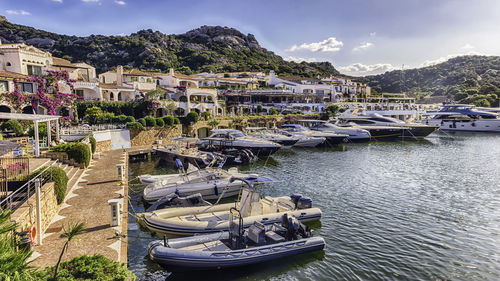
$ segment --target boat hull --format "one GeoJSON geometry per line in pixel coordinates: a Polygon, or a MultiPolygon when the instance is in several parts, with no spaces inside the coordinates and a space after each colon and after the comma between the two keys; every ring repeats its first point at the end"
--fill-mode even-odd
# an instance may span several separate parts
{"type": "MultiPolygon", "coordinates": [[[[160,235],[169,234],[183,236],[187,236],[197,234],[204,234],[218,232],[227,230],[229,226],[229,221],[224,219],[211,221],[180,221],[174,218],[177,214],[173,214],[168,218],[162,218],[150,213],[145,213],[141,214],[137,214],[136,217],[138,223],[152,232],[160,235]]],[[[280,223],[282,217],[285,213],[289,216],[295,216],[299,221],[304,222],[319,220],[322,214],[320,208],[310,208],[306,209],[296,210],[244,217],[243,220],[243,228],[249,227],[256,221],[265,225],[269,225],[275,223],[280,223]]],[[[230,207],[234,207],[234,203],[228,203],[215,206],[210,209],[211,212],[229,211],[230,207]]],[[[189,208],[189,214],[196,215],[200,213],[205,213],[206,207],[196,207],[194,208],[189,208]]],[[[172,210],[172,212],[178,212],[178,210],[172,210]]]]}
{"type": "MultiPolygon", "coordinates": [[[[256,247],[237,250],[215,251],[190,251],[165,247],[162,241],[154,241],[148,245],[148,254],[151,260],[165,266],[172,271],[199,270],[211,270],[242,266],[280,259],[291,256],[309,252],[323,250],[325,246],[325,242],[323,238],[319,237],[312,237],[303,239],[256,247]]],[[[217,234],[211,239],[221,239],[218,237],[223,237],[228,236],[227,232],[217,234]]],[[[168,243],[175,243],[177,239],[172,239],[168,243]]],[[[196,237],[196,239],[203,239],[204,235],[196,237]]]]}
{"type": "Polygon", "coordinates": [[[440,130],[449,131],[454,131],[477,132],[485,132],[500,133],[500,119],[489,119],[477,120],[473,119],[467,120],[446,120],[433,119],[424,121],[424,124],[434,125],[439,127],[440,130]]]}

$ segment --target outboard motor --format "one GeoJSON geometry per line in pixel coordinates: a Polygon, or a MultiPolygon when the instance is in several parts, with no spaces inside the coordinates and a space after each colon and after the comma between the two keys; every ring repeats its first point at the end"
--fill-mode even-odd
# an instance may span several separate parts
{"type": "Polygon", "coordinates": [[[300,222],[295,216],[288,217],[287,213],[282,216],[282,226],[286,228],[287,229],[285,237],[287,241],[295,240],[299,239],[298,235],[300,235],[302,238],[306,238],[311,236],[311,231],[308,226],[305,225],[300,222]]]}
{"type": "Polygon", "coordinates": [[[297,205],[299,200],[302,196],[302,194],[295,194],[295,193],[290,196],[290,197],[295,206],[296,209],[297,207],[297,205]]]}
{"type": "Polygon", "coordinates": [[[297,209],[305,209],[312,208],[312,199],[308,197],[303,197],[299,198],[296,204],[297,209]]]}

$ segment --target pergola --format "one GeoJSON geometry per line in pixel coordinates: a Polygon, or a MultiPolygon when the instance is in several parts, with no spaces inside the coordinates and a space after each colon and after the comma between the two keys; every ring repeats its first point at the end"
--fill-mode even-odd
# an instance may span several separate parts
{"type": "Polygon", "coordinates": [[[58,140],[60,136],[59,131],[59,118],[62,116],[54,115],[44,115],[34,114],[12,113],[6,113],[0,112],[0,119],[16,120],[31,121],[34,123],[35,145],[35,156],[38,157],[40,156],[39,133],[38,127],[39,123],[47,122],[47,136],[48,144],[52,143],[51,142],[51,121],[55,121],[56,131],[56,137],[58,140]]]}

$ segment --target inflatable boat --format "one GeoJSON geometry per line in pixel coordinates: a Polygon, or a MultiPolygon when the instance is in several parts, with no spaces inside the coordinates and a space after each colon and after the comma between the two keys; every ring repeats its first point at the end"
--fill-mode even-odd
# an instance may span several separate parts
{"type": "Polygon", "coordinates": [[[251,226],[255,222],[259,222],[265,225],[270,225],[281,221],[281,217],[286,213],[289,216],[294,216],[302,222],[312,221],[320,219],[322,214],[320,208],[313,208],[311,199],[297,194],[291,196],[273,197],[267,196],[262,199],[258,191],[257,192],[249,179],[233,178],[229,181],[232,182],[239,180],[247,184],[250,188],[243,188],[238,199],[235,203],[217,204],[207,207],[203,206],[183,208],[171,208],[136,214],[137,223],[153,232],[161,235],[166,234],[182,235],[186,236],[201,233],[210,233],[223,231],[229,228],[229,210],[234,207],[239,208],[244,219],[242,225],[246,228],[251,226]]]}
{"type": "Polygon", "coordinates": [[[187,196],[199,193],[207,200],[216,199],[222,194],[227,197],[238,195],[241,189],[245,185],[240,182],[229,183],[230,177],[241,177],[250,179],[259,177],[255,174],[245,174],[239,173],[238,169],[234,167],[226,171],[226,170],[218,168],[209,168],[191,172],[183,175],[176,175],[176,177],[169,178],[154,182],[146,187],[143,192],[143,198],[147,203],[151,204],[163,197],[174,193],[180,196],[187,196]]]}
{"type": "Polygon", "coordinates": [[[165,236],[163,241],[153,241],[148,246],[148,254],[151,260],[165,267],[170,271],[202,270],[219,269],[247,265],[280,259],[303,253],[321,250],[325,248],[325,240],[320,237],[313,237],[308,227],[302,224],[294,217],[288,217],[286,213],[280,217],[281,222],[266,226],[258,222],[254,222],[247,231],[243,230],[243,219],[233,207],[230,212],[231,219],[229,231],[167,240],[165,236]]]}

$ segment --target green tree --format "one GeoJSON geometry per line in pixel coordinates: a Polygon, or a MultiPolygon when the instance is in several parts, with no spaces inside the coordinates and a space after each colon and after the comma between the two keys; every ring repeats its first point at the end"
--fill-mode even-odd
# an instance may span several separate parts
{"type": "Polygon", "coordinates": [[[197,112],[190,112],[182,119],[184,120],[183,125],[187,125],[188,126],[195,123],[199,120],[199,116],[197,112]]]}
{"type": "Polygon", "coordinates": [[[103,113],[101,108],[96,106],[95,106],[88,108],[85,112],[85,116],[84,118],[88,123],[93,124],[97,124],[98,121],[101,120],[103,113]]]}
{"type": "Polygon", "coordinates": [[[209,119],[211,115],[209,111],[205,111],[201,113],[201,115],[204,120],[208,120],[209,119]]]}
{"type": "Polygon", "coordinates": [[[149,101],[157,101],[163,99],[165,94],[165,91],[159,88],[157,88],[157,89],[149,91],[145,94],[145,99],[149,101]]]}
{"type": "Polygon", "coordinates": [[[263,112],[264,109],[262,105],[259,104],[259,106],[258,104],[256,110],[258,114],[262,112],[263,112]]]}
{"type": "Polygon", "coordinates": [[[277,109],[275,107],[271,107],[269,110],[269,115],[277,115],[278,113],[277,109]]]}
{"type": "Polygon", "coordinates": [[[84,233],[85,233],[85,228],[84,224],[80,222],[80,223],[69,224],[65,226],[63,226],[63,232],[62,237],[66,237],[66,241],[63,247],[54,270],[54,274],[53,278],[57,280],[59,267],[60,264],[63,256],[65,252],[69,246],[69,244],[75,237],[84,233]]]}
{"type": "Polygon", "coordinates": [[[215,119],[211,119],[208,123],[208,125],[212,127],[212,128],[216,128],[219,124],[219,121],[215,119]]]}
{"type": "Polygon", "coordinates": [[[169,115],[173,115],[175,111],[177,108],[177,107],[173,102],[169,102],[165,107],[165,108],[167,111],[169,115]]]}

